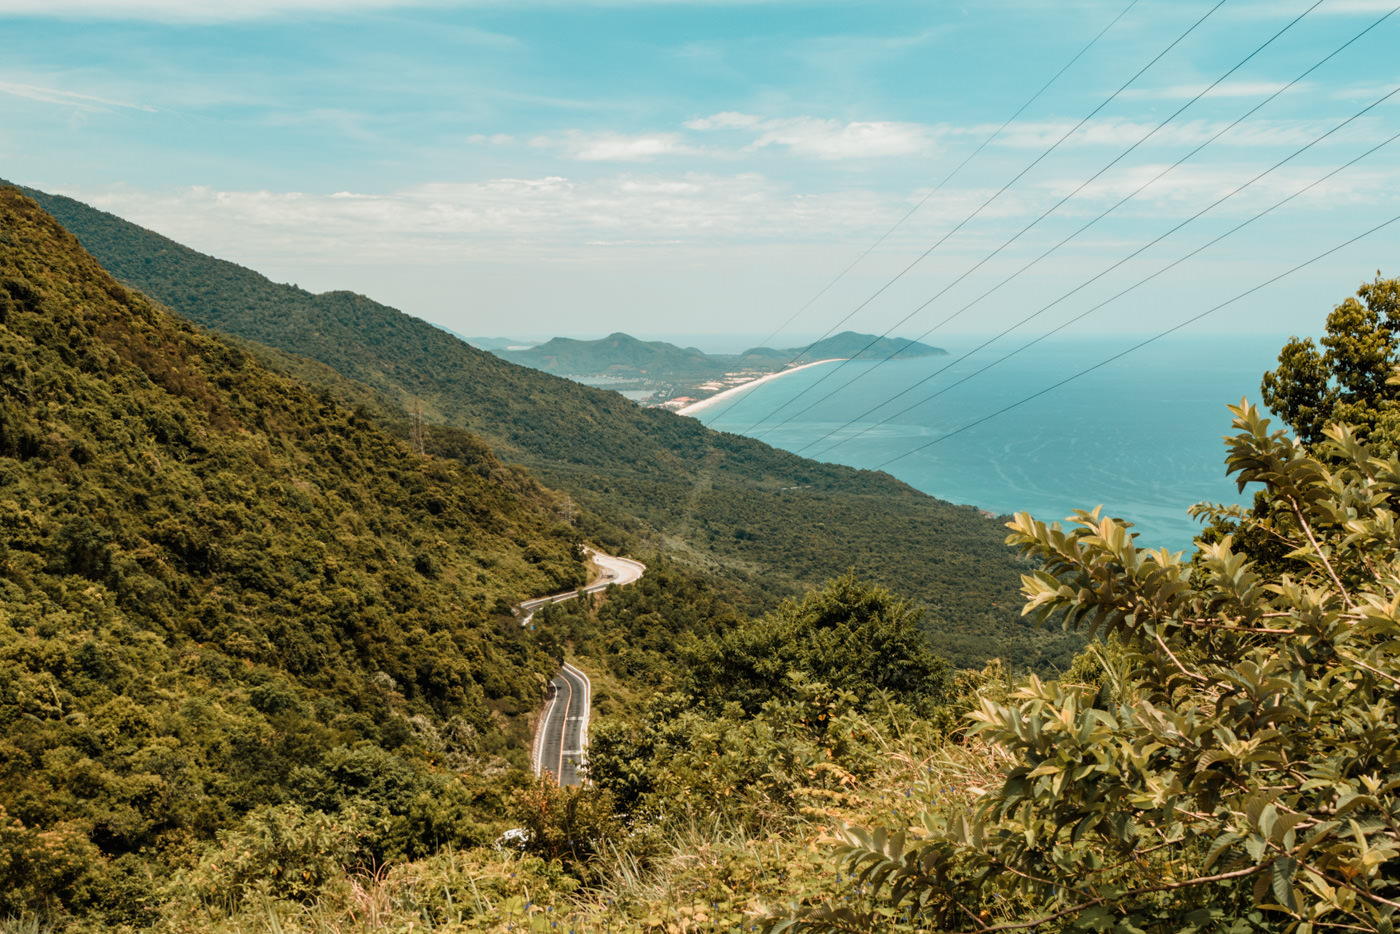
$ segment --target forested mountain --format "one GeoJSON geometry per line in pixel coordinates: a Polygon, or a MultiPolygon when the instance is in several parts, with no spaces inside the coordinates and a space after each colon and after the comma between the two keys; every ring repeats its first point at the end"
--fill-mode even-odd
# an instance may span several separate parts
{"type": "Polygon", "coordinates": [[[850,331],[825,338],[805,347],[776,350],[764,347],[753,348],[738,356],[738,360],[744,361],[778,357],[783,361],[807,362],[835,358],[846,358],[880,360],[893,357],[901,359],[927,356],[946,355],[947,351],[942,348],[907,339],[882,337],[850,331]]]}
{"type": "Polygon", "coordinates": [[[726,363],[695,348],[681,348],[664,341],[643,341],[621,332],[596,340],[581,340],[557,337],[541,345],[524,350],[494,349],[496,354],[512,362],[561,375],[646,375],[665,378],[704,378],[723,374],[726,363]]]}
{"type": "MultiPolygon", "coordinates": [[[[975,665],[994,655],[1037,666],[1066,662],[1079,639],[1027,627],[1017,616],[1019,576],[1027,567],[1003,545],[1004,528],[972,508],[943,503],[885,475],[802,459],[753,440],[708,430],[696,420],[637,406],[620,396],[505,362],[409,315],[349,292],[312,293],[270,281],[251,270],[195,252],[162,236],[68,198],[27,190],[117,277],[202,325],[308,358],[392,402],[432,423],[475,431],[503,458],[526,465],[547,485],[566,492],[596,518],[589,527],[605,543],[627,541],[739,586],[753,604],[767,605],[851,569],[923,604],[934,647],[958,664],[975,665]]],[[[304,366],[298,371],[308,379],[325,379],[318,367],[304,366]]],[[[335,392],[362,392],[342,379],[335,392]]]]}
{"type": "Polygon", "coordinates": [[[510,602],[573,585],[584,577],[573,529],[557,521],[553,496],[460,431],[453,461],[416,454],[359,412],[263,367],[247,353],[196,329],[116,282],[56,222],[12,189],[0,189],[0,800],[0,917],[36,906],[137,912],[164,869],[188,857],[192,846],[255,811],[295,801],[333,813],[353,797],[369,853],[380,859],[482,837],[482,815],[498,813],[502,773],[525,765],[523,713],[536,707],[558,648],[539,644],[508,615],[510,602]]]}
{"type": "Polygon", "coordinates": [[[736,369],[750,368],[772,373],[792,363],[838,358],[883,359],[888,357],[907,358],[945,354],[944,349],[906,339],[886,338],[846,331],[804,347],[781,349],[756,347],[739,354],[708,354],[694,347],[682,348],[664,341],[644,341],[620,332],[593,341],[558,337],[538,346],[516,351],[498,346],[485,348],[510,361],[561,376],[648,376],[654,379],[697,380],[716,378],[736,369]]]}

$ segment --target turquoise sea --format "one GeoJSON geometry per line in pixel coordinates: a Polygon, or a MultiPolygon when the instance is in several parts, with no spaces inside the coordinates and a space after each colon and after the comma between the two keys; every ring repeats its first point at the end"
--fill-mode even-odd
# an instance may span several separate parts
{"type": "Polygon", "coordinates": [[[1106,513],[1133,521],[1141,546],[1186,549],[1200,527],[1185,511],[1195,502],[1247,502],[1225,473],[1222,437],[1232,430],[1226,405],[1245,397],[1258,406],[1261,375],[1273,366],[1286,336],[1218,336],[1165,338],[1055,388],[1064,378],[1108,359],[1142,340],[1130,337],[1047,340],[960,382],[1021,344],[999,342],[962,360],[957,359],[982,342],[976,337],[941,343],[950,355],[884,363],[825,364],[786,375],[695,414],[710,427],[751,436],[804,456],[864,468],[881,468],[922,491],[951,502],[971,504],[997,514],[1025,511],[1048,521],[1102,504],[1106,513]],[[1023,403],[961,431],[976,421],[1019,402],[1023,403]],[[936,393],[929,401],[895,413],[936,393]]]}

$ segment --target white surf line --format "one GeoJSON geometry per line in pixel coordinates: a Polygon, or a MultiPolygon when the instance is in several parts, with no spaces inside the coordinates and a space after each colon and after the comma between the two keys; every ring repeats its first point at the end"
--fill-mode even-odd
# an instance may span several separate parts
{"type": "Polygon", "coordinates": [[[830,358],[793,367],[750,380],[676,410],[679,415],[692,415],[741,392],[749,390],[762,384],[808,368],[835,362],[841,362],[848,358],[830,358]]]}

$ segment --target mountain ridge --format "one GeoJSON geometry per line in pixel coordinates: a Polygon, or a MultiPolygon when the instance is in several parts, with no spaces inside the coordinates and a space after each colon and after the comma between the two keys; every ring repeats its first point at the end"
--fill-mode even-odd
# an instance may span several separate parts
{"type": "Polygon", "coordinates": [[[764,608],[852,569],[915,598],[928,612],[926,625],[935,648],[959,665],[979,665],[992,655],[1043,668],[1066,664],[1079,639],[1028,628],[1014,611],[1023,565],[1003,544],[1003,528],[972,507],[943,503],[885,474],[807,460],[747,438],[709,430],[693,419],[638,406],[620,396],[519,366],[462,342],[434,326],[354,293],[340,291],[314,295],[295,287],[276,285],[254,271],[198,253],[167,238],[68,198],[24,189],[67,227],[116,276],[204,326],[297,355],[282,362],[294,368],[303,357],[369,389],[415,419],[476,432],[504,459],[520,462],[551,488],[567,493],[586,512],[582,520],[604,548],[627,541],[738,588],[750,608],[764,608]]]}
{"type": "Polygon", "coordinates": [[[557,375],[612,389],[627,390],[646,405],[678,404],[673,400],[698,401],[730,385],[781,371],[796,364],[834,358],[869,360],[903,359],[946,354],[946,350],[910,340],[886,338],[846,331],[800,348],[777,349],[757,346],[737,354],[708,354],[694,347],[681,347],[666,341],[644,341],[620,331],[594,340],[557,337],[533,347],[514,349],[497,344],[489,350],[508,361],[557,375]]]}

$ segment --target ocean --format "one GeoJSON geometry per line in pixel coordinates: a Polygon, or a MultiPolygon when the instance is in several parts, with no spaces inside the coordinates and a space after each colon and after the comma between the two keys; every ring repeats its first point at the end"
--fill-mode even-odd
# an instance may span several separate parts
{"type": "Polygon", "coordinates": [[[1142,339],[1122,336],[1047,340],[972,376],[1021,344],[1002,341],[959,361],[982,340],[970,337],[942,343],[950,355],[897,361],[826,364],[786,375],[694,414],[709,427],[750,436],[808,457],[863,468],[880,468],[931,496],[1001,514],[1026,511],[1043,520],[1063,519],[1075,510],[1103,505],[1105,513],[1133,521],[1140,547],[1187,549],[1201,526],[1186,513],[1196,501],[1248,503],[1253,489],[1240,493],[1225,472],[1222,437],[1232,432],[1228,405],[1245,397],[1258,406],[1261,374],[1274,366],[1286,336],[1166,337],[1052,389],[1066,377],[1105,361],[1142,339]]]}

